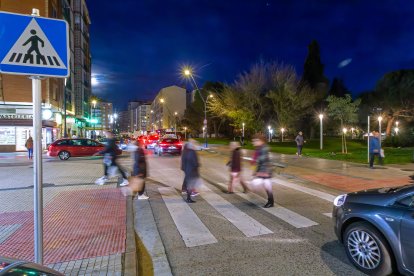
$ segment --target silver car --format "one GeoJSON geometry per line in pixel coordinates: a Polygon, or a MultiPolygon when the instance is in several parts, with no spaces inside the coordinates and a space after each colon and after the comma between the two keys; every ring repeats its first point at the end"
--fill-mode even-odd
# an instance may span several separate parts
{"type": "Polygon", "coordinates": [[[414,185],[408,185],[400,187],[375,189],[346,194],[338,196],[334,202],[333,217],[335,224],[335,231],[338,238],[343,244],[347,255],[350,261],[360,270],[369,275],[388,275],[394,272],[400,273],[406,275],[414,275],[414,185]]]}

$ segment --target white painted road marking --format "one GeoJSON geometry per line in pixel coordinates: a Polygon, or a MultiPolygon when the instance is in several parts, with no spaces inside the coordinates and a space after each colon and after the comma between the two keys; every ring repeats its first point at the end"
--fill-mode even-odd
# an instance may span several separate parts
{"type": "Polygon", "coordinates": [[[295,184],[291,182],[289,182],[280,178],[275,178],[277,179],[271,179],[273,180],[272,182],[286,187],[289,188],[311,195],[330,202],[333,203],[334,200],[336,196],[320,191],[308,188],[301,185],[295,184]]]}
{"type": "Polygon", "coordinates": [[[333,217],[332,213],[323,213],[323,215],[324,215],[331,218],[333,217]]]}
{"type": "Polygon", "coordinates": [[[266,227],[243,212],[237,208],[229,202],[206,187],[205,186],[201,195],[206,201],[222,215],[230,222],[235,226],[247,237],[251,237],[274,233],[266,227]]]}
{"type": "Polygon", "coordinates": [[[245,194],[240,192],[238,195],[248,201],[256,205],[271,214],[293,226],[297,228],[303,228],[317,225],[319,224],[315,222],[290,210],[280,206],[274,203],[274,207],[268,208],[262,208],[263,203],[263,199],[259,196],[253,193],[245,194]]]}
{"type": "Polygon", "coordinates": [[[183,240],[187,247],[193,247],[197,246],[210,244],[219,242],[217,240],[208,229],[201,221],[191,208],[184,201],[182,197],[178,194],[174,188],[165,188],[163,187],[158,189],[180,234],[181,234],[183,240]]]}

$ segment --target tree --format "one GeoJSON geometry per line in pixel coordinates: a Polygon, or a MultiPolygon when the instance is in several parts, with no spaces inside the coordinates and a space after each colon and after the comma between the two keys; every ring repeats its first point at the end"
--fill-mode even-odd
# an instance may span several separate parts
{"type": "Polygon", "coordinates": [[[342,153],[347,153],[345,135],[342,131],[346,123],[347,124],[354,123],[358,121],[358,111],[361,100],[359,99],[352,101],[352,97],[348,94],[343,97],[337,97],[332,95],[327,98],[328,106],[327,112],[329,116],[336,120],[340,121],[342,137],[343,138],[342,149],[342,153]]]}
{"type": "Polygon", "coordinates": [[[305,116],[313,111],[312,107],[315,102],[316,98],[312,90],[307,85],[300,85],[300,81],[293,67],[274,64],[271,71],[270,69],[272,83],[271,83],[269,92],[267,93],[266,97],[271,100],[273,111],[276,114],[278,123],[282,127],[288,127],[292,128],[297,126],[298,122],[305,116]]]}
{"type": "Polygon", "coordinates": [[[328,93],[328,95],[333,95],[339,97],[343,97],[347,94],[350,94],[349,90],[348,90],[344,84],[343,80],[338,78],[334,78],[330,89],[328,93]]]}
{"type": "Polygon", "coordinates": [[[304,64],[304,69],[302,79],[302,84],[307,85],[311,88],[314,89],[321,99],[326,97],[326,94],[329,81],[324,75],[324,66],[321,61],[320,54],[320,50],[319,45],[315,39],[308,46],[308,54],[304,64]]]}
{"type": "Polygon", "coordinates": [[[378,82],[372,97],[374,100],[373,104],[382,108],[383,112],[386,114],[387,125],[386,130],[386,135],[389,136],[391,132],[394,123],[396,119],[401,118],[411,121],[414,119],[414,70],[400,70],[385,74],[378,82]]]}

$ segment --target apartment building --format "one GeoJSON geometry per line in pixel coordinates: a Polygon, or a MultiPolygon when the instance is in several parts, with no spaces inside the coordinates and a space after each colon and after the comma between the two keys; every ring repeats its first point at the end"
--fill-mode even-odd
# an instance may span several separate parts
{"type": "MultiPolygon", "coordinates": [[[[89,26],[90,22],[85,0],[27,0],[23,1],[7,0],[0,0],[0,10],[14,13],[31,14],[33,8],[39,9],[40,16],[67,20],[69,27],[70,69],[70,76],[66,79],[50,78],[42,79],[42,108],[48,116],[43,119],[43,147],[45,147],[56,139],[74,134],[83,137],[83,130],[86,125],[86,120],[89,110],[79,110],[79,106],[75,104],[80,94],[85,103],[89,101],[90,91],[90,64],[89,41],[89,26]],[[75,58],[81,50],[87,57],[80,61],[75,58]],[[75,39],[80,30],[87,39],[75,39]],[[75,24],[78,18],[77,14],[82,15],[83,24],[75,24]]],[[[32,104],[32,87],[31,80],[26,76],[0,74],[0,151],[20,151],[25,150],[25,141],[32,132],[32,119],[33,115],[32,104]]]]}
{"type": "Polygon", "coordinates": [[[175,128],[176,124],[184,114],[186,107],[186,89],[173,85],[174,86],[165,87],[159,91],[151,105],[150,116],[150,127],[155,130],[158,129],[169,129],[171,130],[175,128]]]}
{"type": "Polygon", "coordinates": [[[131,132],[138,132],[139,134],[143,134],[150,130],[151,128],[149,121],[150,119],[151,102],[147,101],[133,101],[128,103],[129,121],[129,128],[131,132]]]}

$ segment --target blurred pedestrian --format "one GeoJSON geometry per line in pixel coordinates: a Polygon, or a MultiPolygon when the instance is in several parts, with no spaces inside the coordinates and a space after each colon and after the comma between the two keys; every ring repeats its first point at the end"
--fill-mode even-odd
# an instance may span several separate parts
{"type": "Polygon", "coordinates": [[[373,169],[374,161],[375,156],[378,156],[379,164],[383,165],[382,164],[382,160],[380,142],[380,136],[379,132],[374,131],[373,134],[373,136],[368,136],[369,138],[369,146],[370,160],[369,165],[371,169],[373,169]]]}
{"type": "Polygon", "coordinates": [[[30,134],[29,133],[29,138],[27,139],[25,143],[25,147],[27,148],[28,154],[28,159],[32,159],[33,157],[33,140],[30,134]]]}
{"type": "Polygon", "coordinates": [[[297,145],[297,151],[296,155],[300,156],[301,158],[302,154],[302,150],[304,143],[304,139],[302,131],[299,131],[298,135],[296,136],[295,141],[297,145]]]}
{"type": "Polygon", "coordinates": [[[266,144],[266,138],[261,134],[256,134],[253,138],[253,144],[255,147],[254,161],[256,164],[256,170],[254,174],[254,178],[252,184],[257,187],[263,184],[268,197],[268,202],[264,206],[264,208],[269,208],[274,206],[274,199],[271,180],[272,174],[272,168],[269,155],[269,150],[266,144]]]}
{"type": "Polygon", "coordinates": [[[185,176],[184,178],[183,189],[185,189],[187,196],[186,202],[191,203],[196,202],[190,197],[195,195],[194,190],[200,180],[199,169],[199,163],[196,151],[195,152],[196,146],[196,141],[193,139],[189,139],[182,154],[181,162],[181,168],[184,172],[185,176]]]}
{"type": "Polygon", "coordinates": [[[145,190],[145,179],[147,176],[147,165],[145,153],[145,149],[144,151],[145,145],[142,143],[137,143],[137,147],[133,155],[134,156],[134,160],[133,171],[132,176],[140,178],[142,182],[142,188],[138,193],[138,197],[136,197],[140,200],[144,200],[150,198],[144,194],[145,190]]]}
{"type": "Polygon", "coordinates": [[[128,182],[126,174],[124,171],[117,162],[117,150],[118,148],[116,144],[114,134],[111,132],[107,132],[107,139],[108,137],[107,143],[105,147],[102,151],[96,153],[93,155],[98,155],[103,154],[104,156],[104,174],[101,178],[97,179],[95,183],[99,185],[103,185],[109,179],[108,176],[108,171],[110,167],[114,167],[118,169],[123,177],[123,182],[119,184],[121,185],[119,186],[124,186],[128,185],[128,182]]]}
{"type": "Polygon", "coordinates": [[[243,188],[243,192],[246,193],[247,191],[247,187],[245,183],[243,181],[241,175],[241,156],[240,149],[241,147],[239,142],[230,142],[231,157],[229,162],[226,164],[229,166],[230,170],[230,181],[229,181],[227,193],[231,194],[234,193],[234,189],[233,191],[234,185],[239,181],[243,188]]]}

